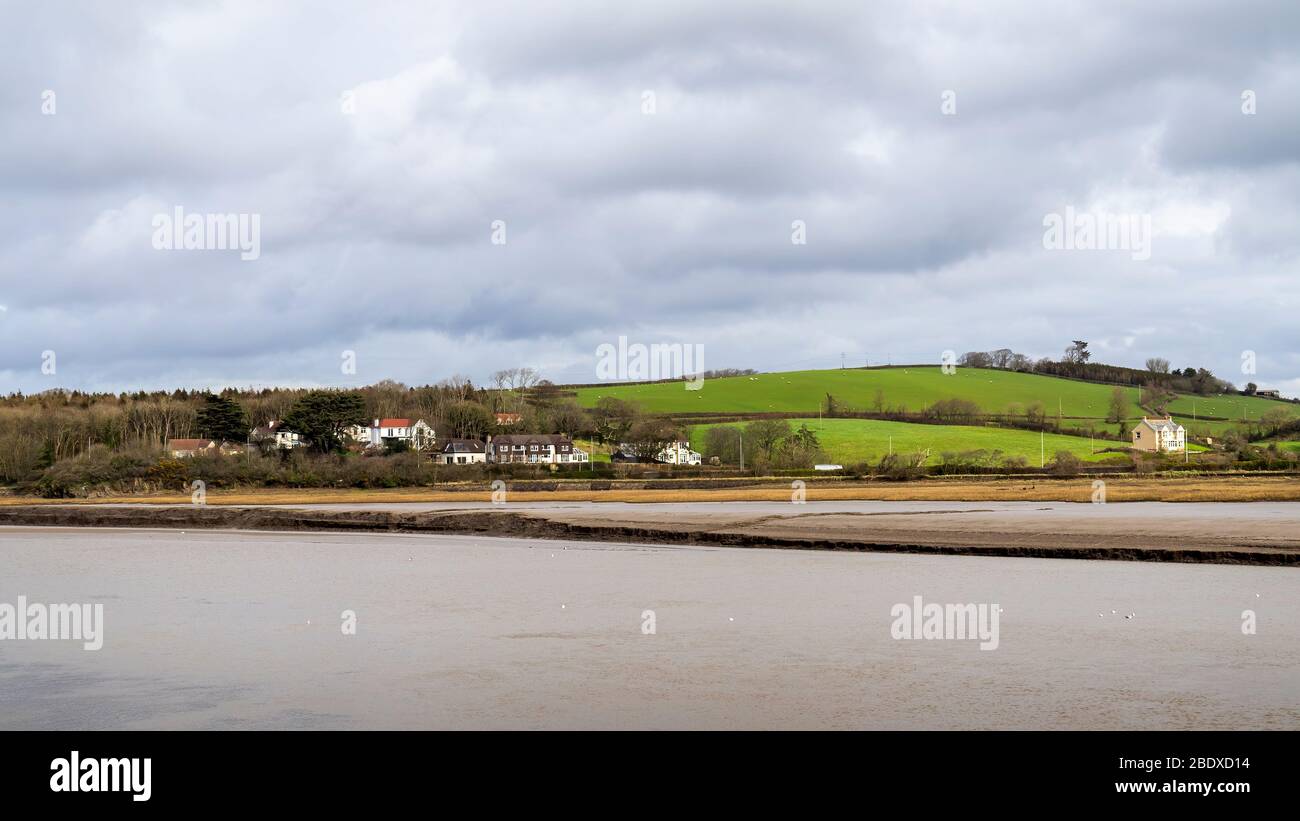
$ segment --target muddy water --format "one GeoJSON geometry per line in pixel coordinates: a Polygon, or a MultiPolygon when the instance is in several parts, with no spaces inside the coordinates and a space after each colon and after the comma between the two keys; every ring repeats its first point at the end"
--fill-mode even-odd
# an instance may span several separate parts
{"type": "Polygon", "coordinates": [[[662,547],[430,536],[0,528],[0,601],[103,603],[104,649],[88,653],[77,642],[0,640],[0,728],[1300,728],[1300,568],[662,547]],[[998,648],[981,652],[977,640],[893,640],[891,608],[918,595],[933,603],[995,603],[1000,606],[998,648]],[[1242,611],[1256,613],[1257,634],[1242,635],[1242,611]],[[357,614],[356,635],[341,632],[344,610],[357,614]]]}

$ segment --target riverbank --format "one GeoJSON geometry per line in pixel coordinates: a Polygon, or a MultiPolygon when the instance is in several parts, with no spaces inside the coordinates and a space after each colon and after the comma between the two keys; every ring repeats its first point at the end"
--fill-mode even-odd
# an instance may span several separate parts
{"type": "Polygon", "coordinates": [[[596,504],[585,502],[512,500],[499,506],[484,501],[341,503],[300,506],[175,505],[49,505],[0,507],[0,526],[208,529],[259,531],[384,532],[495,536],[533,539],[843,551],[1300,566],[1300,507],[1285,503],[1089,504],[1006,502],[960,503],[852,501],[769,502],[596,504]]]}
{"type": "MultiPolygon", "coordinates": [[[[1104,481],[1107,502],[1233,502],[1300,501],[1300,475],[1137,476],[1127,475],[1014,478],[933,477],[908,481],[803,478],[806,499],[829,501],[869,500],[892,501],[1027,501],[1091,502],[1096,491],[1095,481],[1104,481]]],[[[662,503],[669,502],[790,501],[792,478],[729,479],[723,480],[521,480],[504,482],[511,501],[529,501],[662,503]]],[[[486,482],[424,487],[385,489],[257,488],[207,489],[207,505],[292,505],[329,503],[420,502],[455,502],[490,499],[492,490],[486,482]]],[[[0,494],[0,506],[111,504],[173,504],[190,502],[190,490],[164,494],[106,495],[92,498],[56,499],[0,494]]]]}

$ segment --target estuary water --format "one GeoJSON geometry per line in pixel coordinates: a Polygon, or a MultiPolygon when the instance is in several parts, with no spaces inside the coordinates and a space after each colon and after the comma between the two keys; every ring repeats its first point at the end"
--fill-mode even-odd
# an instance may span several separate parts
{"type": "Polygon", "coordinates": [[[419,535],[0,528],[0,607],[18,602],[103,604],[103,649],[88,652],[78,640],[0,639],[0,727],[4,729],[333,728],[997,729],[1300,728],[1300,568],[682,547],[419,535]],[[898,607],[917,603],[997,607],[996,650],[970,638],[898,638],[898,607]]]}

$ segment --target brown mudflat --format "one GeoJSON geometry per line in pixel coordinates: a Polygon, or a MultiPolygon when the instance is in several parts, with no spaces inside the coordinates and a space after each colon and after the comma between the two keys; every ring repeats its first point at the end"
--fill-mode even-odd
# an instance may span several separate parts
{"type": "Polygon", "coordinates": [[[856,501],[823,500],[810,489],[807,503],[776,502],[606,503],[519,500],[515,495],[504,505],[462,498],[458,501],[310,503],[296,506],[176,505],[61,505],[0,507],[0,525],[30,526],[157,527],[257,530],[406,532],[506,536],[531,538],[779,548],[1243,564],[1300,565],[1300,505],[1284,502],[1171,504],[1144,502],[1129,503],[856,501]]]}

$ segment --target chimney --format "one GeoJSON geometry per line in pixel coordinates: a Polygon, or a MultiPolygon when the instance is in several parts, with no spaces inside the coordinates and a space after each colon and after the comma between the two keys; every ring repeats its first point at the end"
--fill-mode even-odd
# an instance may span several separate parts
{"type": "Polygon", "coordinates": [[[380,421],[377,417],[376,419],[374,419],[372,427],[377,428],[379,428],[379,425],[380,421]]]}

